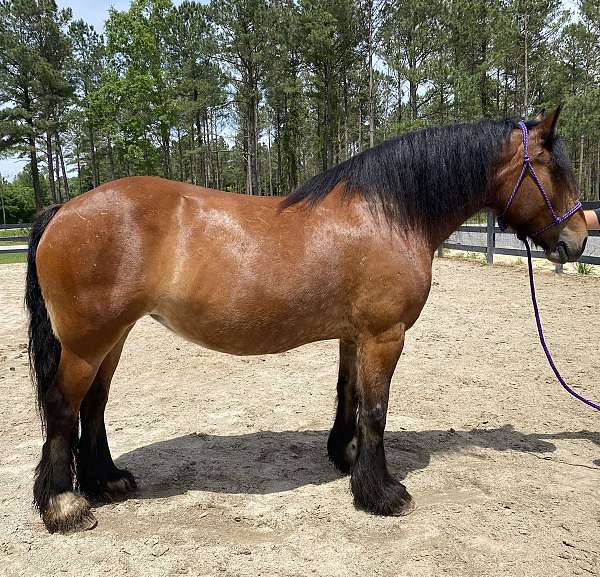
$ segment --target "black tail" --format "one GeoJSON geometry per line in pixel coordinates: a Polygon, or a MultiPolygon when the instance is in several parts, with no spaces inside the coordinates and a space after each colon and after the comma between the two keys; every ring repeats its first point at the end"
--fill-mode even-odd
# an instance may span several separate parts
{"type": "Polygon", "coordinates": [[[47,310],[39,284],[36,263],[37,248],[43,233],[51,220],[62,206],[54,205],[39,214],[31,230],[27,262],[27,269],[25,301],[29,314],[29,324],[28,333],[29,339],[28,348],[31,376],[37,395],[37,405],[43,428],[45,428],[47,417],[46,394],[54,382],[60,361],[61,345],[55,336],[53,332],[47,310]]]}

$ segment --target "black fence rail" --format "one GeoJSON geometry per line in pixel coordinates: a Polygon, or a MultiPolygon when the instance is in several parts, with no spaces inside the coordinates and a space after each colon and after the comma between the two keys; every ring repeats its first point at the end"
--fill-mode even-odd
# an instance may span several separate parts
{"type": "MultiPolygon", "coordinates": [[[[0,243],[8,242],[19,243],[21,244],[7,245],[0,244],[0,254],[7,254],[24,253],[28,251],[27,245],[29,241],[29,235],[8,235],[6,236],[0,235],[0,243]]],[[[22,224],[0,224],[0,231],[7,230],[28,230],[32,227],[31,223],[24,223],[22,224]]]]}
{"type": "MultiPolygon", "coordinates": [[[[493,211],[488,210],[486,214],[487,221],[487,225],[470,224],[466,224],[459,227],[457,233],[485,233],[486,244],[467,244],[459,242],[455,242],[450,239],[443,243],[438,249],[438,256],[443,256],[445,249],[479,253],[485,253],[487,264],[492,265],[494,260],[494,255],[506,255],[520,257],[527,257],[526,249],[503,247],[497,245],[498,235],[503,235],[514,238],[514,233],[505,232],[501,231],[497,225],[493,211]]],[[[600,265],[600,257],[584,253],[578,262],[595,265],[600,265]]],[[[594,209],[600,207],[600,201],[582,202],[584,210],[594,209]]],[[[532,257],[537,258],[546,258],[544,252],[536,250],[532,250],[532,257]]],[[[589,236],[594,237],[600,237],[600,231],[589,231],[589,236]]],[[[563,266],[558,263],[555,267],[555,271],[559,273],[563,271],[563,266]]]]}

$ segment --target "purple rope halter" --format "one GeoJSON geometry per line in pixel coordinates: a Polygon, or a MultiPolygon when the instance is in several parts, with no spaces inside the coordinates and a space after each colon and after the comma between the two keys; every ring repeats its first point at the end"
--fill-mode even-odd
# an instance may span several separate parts
{"type": "MultiPolygon", "coordinates": [[[[519,125],[523,135],[524,157],[522,170],[511,195],[502,213],[498,218],[499,227],[503,231],[507,229],[506,215],[527,173],[529,173],[541,193],[552,216],[552,222],[530,235],[532,238],[564,221],[582,207],[580,200],[561,217],[556,214],[548,197],[530,161],[528,150],[528,131],[525,123],[521,121],[519,125]]],[[[595,409],[600,411],[600,405],[584,397],[571,388],[565,381],[558,370],[546,343],[541,322],[535,290],[531,251],[527,237],[520,238],[524,242],[527,252],[529,279],[531,295],[539,339],[550,366],[561,386],[571,395],[582,402],[595,409]]]]}
{"type": "Polygon", "coordinates": [[[521,187],[526,175],[529,174],[539,190],[552,217],[552,221],[529,236],[533,238],[545,231],[560,224],[566,220],[573,214],[582,207],[581,203],[578,199],[572,208],[561,216],[557,215],[544,188],[535,171],[530,159],[528,147],[529,139],[528,130],[524,122],[520,121],[518,126],[521,130],[522,134],[524,153],[523,165],[519,176],[511,194],[502,212],[497,218],[499,227],[503,232],[507,229],[508,225],[506,218],[508,211],[521,187]]]}

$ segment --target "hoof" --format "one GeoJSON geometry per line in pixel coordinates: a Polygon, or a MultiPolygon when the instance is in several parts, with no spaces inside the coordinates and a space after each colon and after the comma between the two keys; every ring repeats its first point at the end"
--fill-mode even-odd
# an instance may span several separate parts
{"type": "Polygon", "coordinates": [[[400,499],[395,503],[391,503],[390,512],[388,513],[382,512],[381,515],[400,516],[404,516],[408,515],[414,511],[417,507],[416,503],[412,496],[406,492],[407,497],[400,499]]]}
{"type": "Polygon", "coordinates": [[[113,502],[122,500],[129,494],[133,492],[137,489],[137,485],[132,474],[125,470],[119,470],[121,477],[106,482],[100,497],[106,502],[113,502]]]}
{"type": "Polygon", "coordinates": [[[89,502],[82,496],[72,492],[64,492],[49,499],[48,505],[42,515],[42,519],[46,527],[50,533],[60,532],[61,533],[69,533],[93,529],[97,525],[97,521],[91,512],[89,502]]]}
{"type": "Polygon", "coordinates": [[[403,485],[390,476],[388,476],[380,483],[373,483],[373,479],[368,479],[369,483],[363,484],[353,476],[351,484],[354,497],[354,503],[357,508],[376,515],[387,516],[404,516],[409,514],[416,509],[416,503],[403,485]]]}

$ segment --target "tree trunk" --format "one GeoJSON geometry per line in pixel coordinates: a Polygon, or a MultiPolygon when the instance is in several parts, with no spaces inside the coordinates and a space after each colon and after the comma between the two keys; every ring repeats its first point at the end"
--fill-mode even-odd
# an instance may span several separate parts
{"type": "Polygon", "coordinates": [[[409,82],[409,96],[411,109],[412,119],[416,121],[418,114],[418,103],[417,99],[418,95],[418,85],[412,78],[409,82]]]}
{"type": "MultiPolygon", "coordinates": [[[[282,133],[281,108],[277,106],[276,115],[276,135],[275,133],[277,152],[277,194],[282,194],[283,186],[282,187],[283,178],[282,155],[282,142],[283,134],[282,133]]],[[[284,112],[287,107],[287,95],[284,94],[284,112]]]]}
{"type": "Polygon", "coordinates": [[[54,172],[53,152],[52,147],[51,133],[48,129],[46,132],[46,151],[48,170],[48,180],[50,192],[52,198],[55,204],[59,202],[56,191],[54,172]]]}
{"type": "Polygon", "coordinates": [[[180,129],[181,128],[177,127],[177,148],[178,156],[179,178],[180,181],[185,181],[183,161],[183,157],[181,139],[181,134],[180,129]]]}
{"type": "Polygon", "coordinates": [[[397,76],[397,92],[398,106],[397,113],[398,125],[397,134],[401,133],[400,132],[400,128],[402,121],[402,78],[399,70],[397,76]]]}
{"type": "Polygon", "coordinates": [[[246,194],[260,194],[258,173],[257,144],[257,140],[258,120],[257,116],[258,100],[258,88],[256,82],[254,69],[252,67],[249,72],[251,87],[247,104],[248,144],[247,166],[246,185],[246,194]]]}
{"type": "Polygon", "coordinates": [[[65,201],[68,201],[70,197],[68,178],[66,172],[66,168],[64,160],[64,156],[60,136],[58,130],[55,133],[55,143],[58,157],[60,164],[62,174],[64,193],[65,191],[64,197],[65,201]]]}
{"type": "Polygon", "coordinates": [[[206,148],[206,186],[214,186],[214,171],[212,154],[211,145],[211,129],[209,123],[208,115],[208,111],[209,110],[205,109],[203,115],[203,124],[205,136],[206,148]]]}
{"type": "Polygon", "coordinates": [[[326,151],[325,168],[328,168],[333,165],[334,161],[335,124],[334,115],[333,88],[333,76],[330,63],[327,67],[326,86],[327,93],[326,104],[326,151]]]}
{"type": "Polygon", "coordinates": [[[369,78],[368,94],[369,134],[369,143],[370,147],[374,147],[375,118],[374,120],[374,96],[373,61],[373,36],[374,32],[373,28],[373,0],[369,0],[368,5],[368,17],[369,21],[368,28],[368,56],[369,78]]]}
{"type": "MultiPolygon", "coordinates": [[[[202,123],[200,115],[200,111],[196,111],[195,118],[195,124],[197,135],[198,152],[199,170],[198,179],[199,181],[203,180],[205,185],[207,181],[206,168],[206,161],[204,149],[204,144],[202,123]]],[[[196,91],[194,91],[195,97],[196,95],[196,91]]]]}
{"type": "Polygon", "coordinates": [[[89,123],[88,128],[89,132],[90,148],[90,157],[92,173],[92,182],[94,188],[99,186],[99,173],[97,165],[97,161],[95,143],[95,136],[93,127],[91,123],[89,123]]]}
{"type": "Polygon", "coordinates": [[[596,150],[596,200],[600,199],[600,142],[598,142],[596,150]]]}
{"type": "Polygon", "coordinates": [[[78,186],[79,190],[79,194],[82,194],[83,190],[82,190],[81,169],[79,146],[77,146],[76,152],[77,170],[78,186]]]}
{"type": "Polygon", "coordinates": [[[486,63],[487,55],[487,39],[482,41],[480,48],[481,50],[481,60],[480,83],[480,99],[481,113],[484,118],[489,116],[489,109],[490,105],[487,87],[488,87],[488,80],[486,63]]]}
{"type": "Polygon", "coordinates": [[[192,182],[195,186],[198,182],[197,173],[197,168],[196,166],[194,149],[195,147],[195,140],[194,125],[193,121],[190,125],[190,154],[189,158],[190,164],[190,173],[192,182]]]}
{"type": "Polygon", "coordinates": [[[219,189],[221,188],[221,172],[219,150],[219,142],[217,130],[217,113],[213,110],[211,119],[213,124],[214,144],[215,163],[216,171],[216,188],[219,189]]]}
{"type": "Polygon", "coordinates": [[[349,145],[349,129],[348,125],[349,115],[349,110],[348,85],[348,81],[347,74],[344,74],[344,91],[343,95],[344,101],[344,153],[343,158],[346,159],[350,156],[349,145]]]}
{"type": "Polygon", "coordinates": [[[150,167],[148,151],[149,145],[147,138],[147,133],[146,131],[147,127],[145,124],[143,127],[143,148],[144,168],[145,174],[148,175],[150,174],[150,167]]]}
{"type": "Polygon", "coordinates": [[[578,180],[578,184],[580,191],[583,183],[583,176],[584,154],[584,150],[585,138],[583,133],[580,138],[580,154],[579,161],[578,180]]]}
{"type": "Polygon", "coordinates": [[[357,153],[360,153],[362,149],[362,121],[363,123],[362,114],[362,109],[360,100],[359,99],[358,106],[358,136],[357,153]]]}
{"type": "Polygon", "coordinates": [[[269,182],[269,196],[273,196],[273,183],[272,170],[271,147],[271,128],[270,124],[267,128],[268,143],[268,147],[267,151],[268,155],[268,160],[269,182]]]}
{"type": "Polygon", "coordinates": [[[528,65],[528,15],[525,15],[524,22],[524,115],[526,116],[528,113],[529,104],[528,99],[529,84],[528,65]]]}
{"type": "Polygon", "coordinates": [[[42,210],[44,206],[44,197],[40,182],[35,140],[32,134],[28,138],[30,153],[31,169],[36,209],[38,211],[42,210]]]}
{"type": "Polygon", "coordinates": [[[169,130],[165,126],[161,126],[161,134],[163,154],[163,161],[164,173],[166,178],[170,179],[172,178],[171,167],[170,142],[169,130]]]}
{"type": "Polygon", "coordinates": [[[54,167],[55,165],[56,179],[55,177],[57,196],[58,202],[62,202],[63,200],[61,181],[60,162],[58,148],[57,146],[55,152],[54,167]]]}
{"type": "Polygon", "coordinates": [[[113,181],[116,177],[116,175],[114,157],[112,143],[112,142],[109,136],[107,142],[108,147],[109,159],[111,174],[111,178],[113,181]]]}

